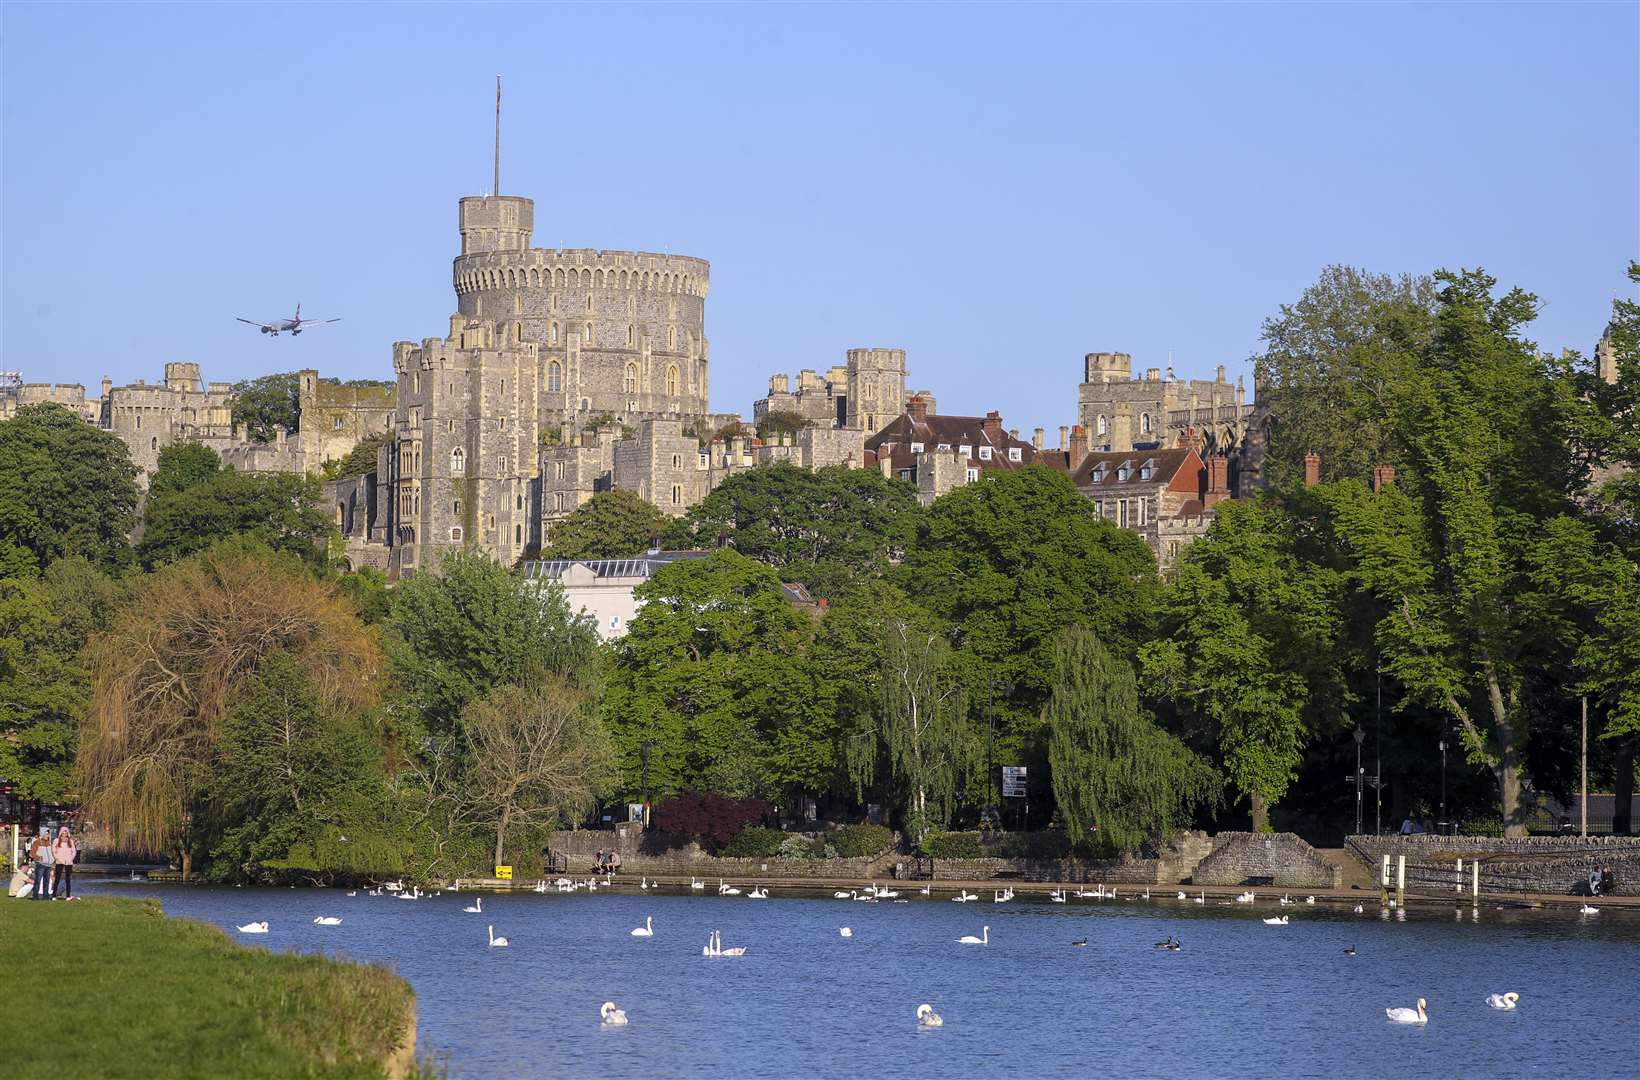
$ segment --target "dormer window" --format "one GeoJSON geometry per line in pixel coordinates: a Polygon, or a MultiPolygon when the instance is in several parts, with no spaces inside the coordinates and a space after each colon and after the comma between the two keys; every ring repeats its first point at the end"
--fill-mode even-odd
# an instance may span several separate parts
{"type": "Polygon", "coordinates": [[[1147,481],[1153,478],[1155,464],[1153,459],[1147,459],[1140,468],[1140,479],[1147,481]]]}
{"type": "Polygon", "coordinates": [[[958,454],[965,458],[972,456],[972,445],[965,443],[963,443],[958,445],[958,454]]]}
{"type": "Polygon", "coordinates": [[[1008,450],[1008,459],[1012,462],[1019,463],[1022,459],[1022,452],[1020,447],[1010,447],[1008,450]]]}
{"type": "Polygon", "coordinates": [[[992,448],[988,446],[980,446],[979,454],[982,461],[988,461],[992,460],[992,448]]]}
{"type": "Polygon", "coordinates": [[[1125,462],[1118,470],[1117,478],[1119,483],[1125,483],[1129,480],[1131,473],[1131,466],[1125,462]]]}
{"type": "Polygon", "coordinates": [[[952,446],[948,443],[940,443],[937,447],[937,451],[943,452],[950,451],[952,446]]]}
{"type": "Polygon", "coordinates": [[[1091,482],[1095,484],[1102,484],[1105,480],[1107,473],[1106,463],[1100,462],[1094,469],[1091,476],[1091,482]]]}
{"type": "Polygon", "coordinates": [[[919,454],[924,452],[924,443],[919,441],[915,441],[911,443],[911,452],[915,454],[919,454]]]}

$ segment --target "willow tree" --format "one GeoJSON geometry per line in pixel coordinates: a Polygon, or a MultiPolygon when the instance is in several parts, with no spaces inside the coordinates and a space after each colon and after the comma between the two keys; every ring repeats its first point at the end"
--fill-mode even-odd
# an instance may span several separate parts
{"type": "Polygon", "coordinates": [[[295,557],[277,555],[261,545],[232,541],[153,575],[136,599],[86,646],[91,676],[91,704],[82,726],[77,763],[85,811],[113,840],[154,852],[179,849],[185,877],[192,867],[187,841],[189,816],[199,809],[218,755],[223,723],[238,691],[272,654],[283,652],[308,681],[321,706],[339,714],[373,706],[380,692],[382,659],[372,634],[360,623],[349,602],[306,570],[295,557]]]}
{"type": "Polygon", "coordinates": [[[456,793],[466,818],[494,830],[494,862],[501,865],[509,836],[517,830],[549,824],[587,814],[615,781],[615,751],[590,696],[551,674],[526,686],[504,685],[468,706],[459,723],[469,762],[456,793]]]}
{"type": "Polygon", "coordinates": [[[875,781],[880,763],[885,763],[906,803],[907,828],[921,844],[930,827],[947,823],[954,808],[959,782],[968,763],[971,727],[963,686],[943,624],[910,605],[885,617],[880,628],[880,698],[872,726],[851,738],[847,756],[851,776],[860,792],[875,781]]]}
{"type": "Polygon", "coordinates": [[[1111,655],[1094,633],[1079,624],[1064,629],[1054,645],[1054,683],[1044,714],[1049,739],[1048,755],[1056,804],[1071,841],[1078,842],[1092,834],[1115,850],[1131,850],[1144,842],[1159,843],[1189,818],[1194,807],[1217,802],[1223,782],[1204,760],[1140,712],[1134,674],[1129,664],[1111,655]]]}

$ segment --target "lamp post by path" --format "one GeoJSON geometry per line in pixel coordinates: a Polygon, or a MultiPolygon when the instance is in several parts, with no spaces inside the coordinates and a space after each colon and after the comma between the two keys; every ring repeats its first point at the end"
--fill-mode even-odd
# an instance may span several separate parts
{"type": "Polygon", "coordinates": [[[1364,770],[1362,764],[1362,750],[1366,735],[1363,729],[1358,726],[1354,732],[1354,739],[1357,750],[1357,766],[1355,776],[1356,798],[1355,834],[1360,835],[1362,827],[1363,809],[1363,788],[1364,770]]]}
{"type": "Polygon", "coordinates": [[[1440,821],[1439,828],[1443,833],[1447,830],[1446,787],[1446,760],[1447,742],[1443,736],[1438,743],[1441,755],[1440,821]]]}
{"type": "Polygon", "coordinates": [[[656,744],[650,741],[641,742],[639,750],[642,766],[643,803],[643,823],[646,829],[649,825],[650,805],[648,773],[648,769],[651,750],[656,744]]]}

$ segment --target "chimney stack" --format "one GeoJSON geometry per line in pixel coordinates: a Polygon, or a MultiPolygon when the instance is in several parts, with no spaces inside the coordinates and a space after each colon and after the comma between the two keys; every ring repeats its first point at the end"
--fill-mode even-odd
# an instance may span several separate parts
{"type": "Polygon", "coordinates": [[[921,424],[926,423],[927,409],[927,401],[919,394],[913,394],[908,398],[906,410],[914,423],[921,424]]]}
{"type": "Polygon", "coordinates": [[[1203,441],[1193,426],[1187,426],[1179,437],[1179,448],[1194,450],[1200,453],[1203,446],[1203,441]]]}
{"type": "Polygon", "coordinates": [[[983,426],[987,439],[995,446],[1001,446],[1003,438],[1002,420],[998,411],[992,410],[986,414],[983,426]]]}
{"type": "Polygon", "coordinates": [[[1034,428],[1033,441],[1033,447],[1039,453],[1043,450],[1045,429],[1041,427],[1034,428]]]}
{"type": "Polygon", "coordinates": [[[1067,451],[1069,450],[1068,438],[1069,428],[1062,424],[1059,428],[1059,449],[1067,451]]]}
{"type": "Polygon", "coordinates": [[[1087,455],[1086,433],[1084,428],[1080,425],[1072,427],[1069,441],[1068,468],[1073,471],[1077,469],[1087,455]]]}
{"type": "Polygon", "coordinates": [[[1214,453],[1209,455],[1206,462],[1207,472],[1207,489],[1203,500],[1204,506],[1211,507],[1229,497],[1227,477],[1228,471],[1228,459],[1224,454],[1214,453]]]}
{"type": "Polygon", "coordinates": [[[1305,455],[1304,463],[1305,487],[1315,486],[1320,480],[1320,473],[1321,459],[1319,454],[1312,450],[1305,455]]]}
{"type": "Polygon", "coordinates": [[[1388,464],[1379,464],[1373,468],[1373,481],[1372,485],[1374,492],[1381,491],[1384,487],[1393,485],[1395,478],[1395,470],[1393,466],[1388,464]]]}

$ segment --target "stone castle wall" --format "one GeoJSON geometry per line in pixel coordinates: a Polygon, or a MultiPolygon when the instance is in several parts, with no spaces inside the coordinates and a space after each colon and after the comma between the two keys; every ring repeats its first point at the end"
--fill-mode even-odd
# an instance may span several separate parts
{"type": "Polygon", "coordinates": [[[1349,836],[1347,846],[1365,859],[1376,880],[1381,870],[1381,857],[1389,855],[1393,888],[1399,855],[1406,855],[1408,889],[1454,891],[1459,883],[1458,858],[1466,862],[1461,878],[1466,895],[1471,883],[1470,861],[1481,861],[1481,893],[1510,892],[1585,895],[1589,871],[1596,867],[1610,867],[1615,878],[1615,895],[1640,896],[1640,837],[1602,836],[1534,836],[1514,839],[1422,834],[1415,835],[1349,836]]]}
{"type": "Polygon", "coordinates": [[[1342,882],[1342,870],[1320,857],[1308,843],[1291,833],[1256,833],[1228,832],[1214,836],[1214,850],[1196,866],[1192,878],[1193,884],[1227,886],[1246,884],[1251,879],[1268,878],[1274,886],[1288,888],[1338,888],[1342,882]]]}

